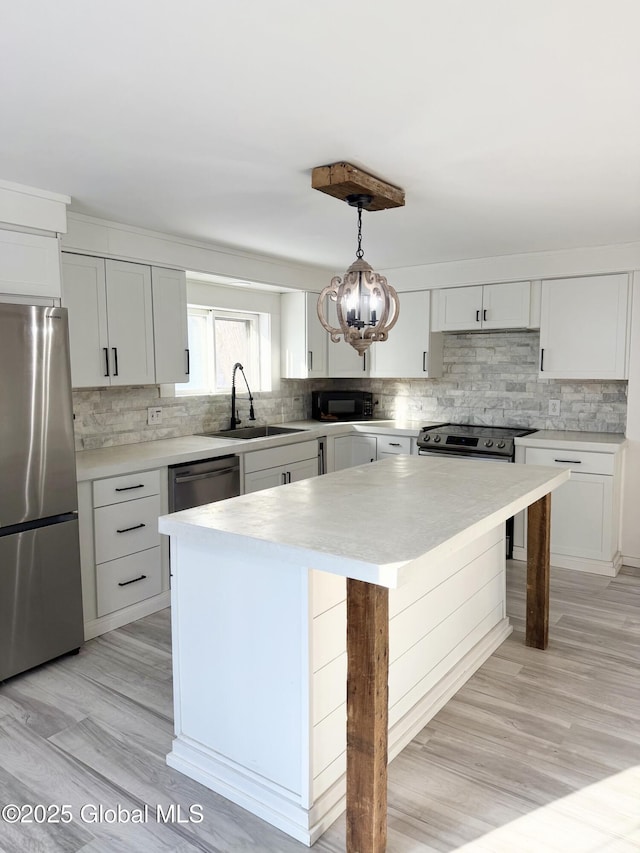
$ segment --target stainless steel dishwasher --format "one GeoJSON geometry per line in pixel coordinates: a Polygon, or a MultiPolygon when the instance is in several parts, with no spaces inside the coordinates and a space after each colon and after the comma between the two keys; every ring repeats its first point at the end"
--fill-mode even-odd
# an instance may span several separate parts
{"type": "Polygon", "coordinates": [[[175,512],[240,495],[239,456],[229,455],[192,463],[187,463],[169,466],[169,512],[175,512]]]}

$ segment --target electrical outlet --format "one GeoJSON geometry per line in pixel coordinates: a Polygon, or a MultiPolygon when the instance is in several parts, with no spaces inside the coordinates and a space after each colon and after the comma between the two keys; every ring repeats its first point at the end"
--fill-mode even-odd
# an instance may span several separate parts
{"type": "Polygon", "coordinates": [[[147,421],[148,425],[156,425],[162,422],[162,407],[151,407],[147,409],[148,415],[147,421]]]}
{"type": "Polygon", "coordinates": [[[551,416],[560,416],[560,400],[554,399],[549,400],[548,413],[551,416]]]}

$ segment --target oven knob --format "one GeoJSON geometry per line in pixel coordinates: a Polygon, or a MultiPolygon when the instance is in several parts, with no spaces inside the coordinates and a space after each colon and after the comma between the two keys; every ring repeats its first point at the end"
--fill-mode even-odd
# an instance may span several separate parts
{"type": "Polygon", "coordinates": [[[493,446],[493,442],[491,439],[487,439],[484,443],[484,446],[489,448],[493,446]]]}
{"type": "Polygon", "coordinates": [[[434,442],[437,443],[439,443],[441,439],[442,438],[438,435],[437,434],[434,438],[434,442]]]}
{"type": "Polygon", "coordinates": [[[498,448],[501,449],[505,447],[505,442],[503,441],[499,441],[497,445],[498,448]]]}
{"type": "Polygon", "coordinates": [[[423,440],[425,443],[430,441],[430,437],[429,435],[425,435],[423,439],[423,440]]]}

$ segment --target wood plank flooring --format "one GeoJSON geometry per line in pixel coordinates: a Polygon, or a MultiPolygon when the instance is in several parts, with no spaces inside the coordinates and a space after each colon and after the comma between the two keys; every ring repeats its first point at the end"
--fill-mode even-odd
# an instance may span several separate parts
{"type": "MultiPolygon", "coordinates": [[[[544,652],[524,646],[525,569],[521,562],[509,565],[508,608],[515,632],[389,767],[389,853],[430,853],[436,851],[511,853],[631,853],[640,849],[640,570],[626,569],[615,579],[551,569],[550,647],[544,652]]],[[[138,853],[162,851],[217,853],[299,853],[307,848],[165,765],[172,737],[170,624],[167,610],[88,642],[78,656],[63,659],[0,684],[0,807],[5,804],[69,804],[74,818],[71,823],[18,825],[0,821],[1,853],[138,853]],[[147,823],[93,822],[94,808],[80,812],[88,803],[101,808],[139,810],[152,806],[147,823]],[[180,822],[157,823],[155,807],[180,806],[180,822]],[[200,804],[204,820],[188,823],[189,807],[200,804]]],[[[312,848],[322,853],[345,851],[343,817],[312,848]]]]}

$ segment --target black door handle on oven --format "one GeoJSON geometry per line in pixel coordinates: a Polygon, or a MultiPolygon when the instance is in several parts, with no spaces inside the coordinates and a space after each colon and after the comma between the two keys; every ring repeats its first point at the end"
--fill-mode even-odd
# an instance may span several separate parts
{"type": "Polygon", "coordinates": [[[117,529],[116,532],[120,534],[121,533],[128,532],[139,529],[143,528],[147,525],[144,523],[140,523],[140,524],[130,527],[123,529],[117,529]]]}
{"type": "Polygon", "coordinates": [[[146,579],[146,575],[142,574],[141,576],[125,582],[120,582],[119,581],[118,586],[123,587],[130,584],[138,582],[142,580],[146,579]]]}

